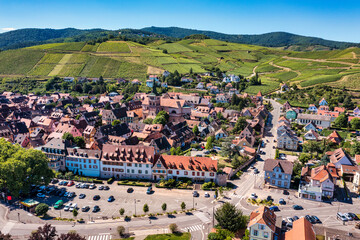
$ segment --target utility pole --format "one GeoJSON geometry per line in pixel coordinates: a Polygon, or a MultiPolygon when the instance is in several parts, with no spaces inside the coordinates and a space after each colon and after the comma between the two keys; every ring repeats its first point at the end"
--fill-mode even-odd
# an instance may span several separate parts
{"type": "Polygon", "coordinates": [[[193,210],[194,208],[194,195],[193,197],[193,210]]]}
{"type": "Polygon", "coordinates": [[[213,229],[214,227],[214,204],[213,206],[213,219],[212,217],[213,229]]]}
{"type": "Polygon", "coordinates": [[[136,199],[134,199],[135,207],[135,216],[136,214],[136,199]]]}

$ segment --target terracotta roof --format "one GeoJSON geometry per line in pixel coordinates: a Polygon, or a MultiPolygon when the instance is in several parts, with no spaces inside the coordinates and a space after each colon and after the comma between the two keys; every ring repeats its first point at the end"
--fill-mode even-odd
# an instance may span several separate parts
{"type": "Polygon", "coordinates": [[[303,217],[293,222],[293,228],[285,233],[285,240],[315,240],[316,238],[315,232],[313,227],[311,223],[303,217]]]}
{"type": "Polygon", "coordinates": [[[346,156],[349,160],[351,163],[351,160],[347,155],[345,151],[341,148],[337,149],[336,149],[330,157],[330,162],[335,164],[336,163],[344,157],[346,156]]]}
{"type": "Polygon", "coordinates": [[[154,147],[141,145],[119,145],[105,144],[103,145],[101,161],[112,162],[118,162],[137,163],[152,164],[154,159],[154,154],[155,152],[154,147]]]}
{"type": "Polygon", "coordinates": [[[356,172],[359,168],[358,166],[343,165],[342,164],[341,169],[342,174],[355,174],[356,172]]]}
{"type": "Polygon", "coordinates": [[[318,181],[323,182],[331,177],[329,173],[324,169],[319,172],[313,177],[312,178],[313,180],[317,180],[318,181]]]}
{"type": "Polygon", "coordinates": [[[268,226],[274,233],[276,229],[276,216],[272,210],[265,206],[262,206],[260,207],[252,212],[251,212],[250,216],[250,220],[248,225],[249,227],[257,223],[263,224],[268,226]]]}
{"type": "Polygon", "coordinates": [[[293,163],[289,161],[285,160],[270,159],[266,159],[268,160],[265,160],[264,169],[264,171],[268,171],[272,172],[274,168],[278,166],[282,169],[285,174],[292,174],[293,168],[293,163]]]}
{"type": "Polygon", "coordinates": [[[165,155],[161,155],[160,159],[161,159],[164,165],[167,169],[179,169],[193,171],[203,171],[216,172],[217,170],[217,160],[212,160],[211,158],[205,157],[195,157],[185,156],[165,155]]]}
{"type": "Polygon", "coordinates": [[[355,160],[357,164],[360,164],[360,155],[355,155],[355,160]]]}

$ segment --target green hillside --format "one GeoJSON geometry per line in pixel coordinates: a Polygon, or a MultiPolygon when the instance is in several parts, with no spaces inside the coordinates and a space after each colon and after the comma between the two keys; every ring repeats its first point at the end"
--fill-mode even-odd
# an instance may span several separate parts
{"type": "Polygon", "coordinates": [[[246,91],[255,94],[259,89],[265,93],[278,89],[281,83],[296,84],[300,87],[307,87],[319,84],[330,84],[334,86],[345,87],[352,89],[360,89],[359,85],[352,83],[359,79],[360,69],[360,48],[350,48],[342,50],[303,52],[295,52],[251,45],[232,43],[211,39],[187,39],[171,43],[161,40],[145,45],[128,41],[109,41],[92,45],[81,42],[44,44],[21,49],[0,52],[0,75],[4,77],[27,76],[36,79],[49,78],[53,76],[68,77],[96,77],[115,78],[122,77],[130,80],[135,78],[145,80],[147,74],[159,74],[166,70],[172,72],[176,70],[180,73],[187,73],[191,70],[198,73],[206,72],[216,67],[225,72],[249,77],[257,73],[262,80],[262,86],[250,86],[246,91]]]}

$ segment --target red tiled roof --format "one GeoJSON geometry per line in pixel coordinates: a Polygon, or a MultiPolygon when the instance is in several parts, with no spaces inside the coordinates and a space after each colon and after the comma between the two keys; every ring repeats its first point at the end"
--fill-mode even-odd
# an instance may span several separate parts
{"type": "Polygon", "coordinates": [[[211,158],[205,157],[195,157],[185,156],[165,155],[161,155],[160,159],[161,159],[164,165],[167,169],[179,169],[193,171],[203,171],[216,172],[217,170],[217,160],[212,160],[211,158]]]}
{"type": "Polygon", "coordinates": [[[293,228],[285,233],[285,240],[315,240],[316,238],[315,232],[312,225],[309,221],[302,217],[302,218],[299,219],[293,222],[293,228]]]}
{"type": "Polygon", "coordinates": [[[273,232],[275,232],[276,226],[275,227],[276,221],[276,216],[272,210],[265,206],[261,206],[250,214],[250,220],[248,226],[251,226],[257,223],[263,224],[268,226],[273,232]]]}

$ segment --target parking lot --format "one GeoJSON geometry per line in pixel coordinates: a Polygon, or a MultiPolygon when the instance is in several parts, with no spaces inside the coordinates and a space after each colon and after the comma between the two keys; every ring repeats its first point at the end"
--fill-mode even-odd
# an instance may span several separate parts
{"type": "Polygon", "coordinates": [[[117,185],[115,181],[112,185],[104,184],[96,184],[96,189],[78,188],[75,185],[71,186],[62,186],[58,184],[50,184],[48,188],[53,186],[58,189],[64,189],[64,191],[75,192],[73,197],[56,196],[54,193],[46,194],[46,188],[43,192],[46,197],[36,197],[34,198],[40,202],[44,202],[50,206],[49,215],[54,217],[73,218],[72,212],[63,210],[67,203],[76,203],[79,214],[77,218],[82,218],[87,220],[104,217],[120,217],[119,209],[124,207],[125,211],[124,215],[132,216],[133,214],[140,215],[144,214],[143,207],[145,203],[149,206],[149,213],[162,213],[163,211],[161,207],[163,203],[167,203],[167,208],[166,212],[172,212],[181,210],[180,204],[184,201],[186,205],[186,209],[191,209],[193,206],[197,209],[204,209],[211,205],[211,200],[213,200],[213,193],[210,192],[211,197],[205,197],[205,191],[198,191],[200,195],[199,197],[193,197],[192,190],[166,189],[160,189],[153,187],[153,190],[151,194],[147,194],[147,187],[140,187],[117,185]],[[58,200],[62,200],[65,204],[57,210],[53,206],[58,200]],[[91,209],[83,213],[81,208],[88,205],[91,209]],[[93,208],[97,204],[101,209],[97,212],[92,212],[93,208]],[[99,186],[108,186],[110,190],[99,190],[99,186]],[[111,202],[107,202],[110,196],[114,196],[115,200],[111,202]],[[94,195],[100,195],[100,200],[93,200],[94,195]],[[87,195],[82,199],[78,198],[81,193],[87,195]],[[134,188],[133,192],[129,193],[127,188],[134,188]]]}

